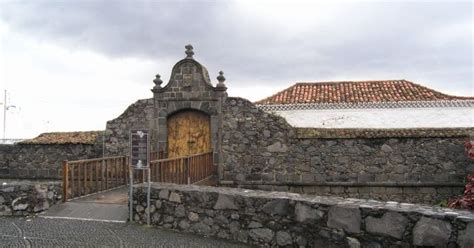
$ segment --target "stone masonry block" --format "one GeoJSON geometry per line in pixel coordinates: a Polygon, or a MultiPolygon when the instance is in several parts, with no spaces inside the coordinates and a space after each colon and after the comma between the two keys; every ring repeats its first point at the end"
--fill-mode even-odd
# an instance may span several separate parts
{"type": "Polygon", "coordinates": [[[386,189],[386,193],[389,194],[402,194],[403,192],[402,188],[400,187],[389,187],[386,189]]]}
{"type": "Polygon", "coordinates": [[[421,187],[419,190],[420,193],[427,194],[436,194],[436,189],[432,187],[421,187]]]}
{"type": "Polygon", "coordinates": [[[324,212],[321,211],[313,208],[309,206],[298,202],[295,207],[295,212],[296,220],[299,222],[303,222],[308,221],[317,220],[321,219],[324,215],[324,212]]]}
{"type": "Polygon", "coordinates": [[[302,182],[305,183],[310,183],[315,182],[315,178],[314,175],[308,173],[304,173],[303,175],[302,173],[302,182]]]}
{"type": "Polygon", "coordinates": [[[181,199],[180,195],[174,192],[171,192],[170,197],[169,195],[169,200],[170,202],[181,203],[181,199]]]}
{"type": "Polygon", "coordinates": [[[261,210],[266,213],[270,215],[278,215],[283,216],[287,214],[288,214],[289,201],[286,199],[276,199],[266,203],[262,208],[261,210]]]}
{"type": "Polygon", "coordinates": [[[349,193],[358,193],[359,191],[359,187],[356,187],[350,186],[346,188],[346,192],[349,193]]]}
{"type": "Polygon", "coordinates": [[[452,192],[451,187],[440,187],[436,189],[437,193],[440,194],[451,194],[452,192]]]}
{"type": "Polygon", "coordinates": [[[234,200],[232,197],[232,196],[220,194],[219,193],[218,198],[214,206],[214,209],[218,210],[221,209],[238,209],[234,202],[234,200]]]}
{"type": "Polygon", "coordinates": [[[351,207],[347,206],[332,206],[329,210],[328,217],[327,226],[333,228],[341,229],[349,233],[360,233],[361,219],[361,213],[359,208],[351,207]]]}
{"type": "Polygon", "coordinates": [[[168,189],[164,189],[160,191],[159,194],[159,198],[162,199],[168,200],[169,194],[170,193],[168,189]]]}
{"type": "Polygon", "coordinates": [[[369,233],[387,235],[399,239],[403,238],[403,233],[408,223],[408,219],[402,215],[398,213],[394,212],[387,212],[381,218],[367,217],[365,225],[366,229],[369,233]]]}
{"type": "Polygon", "coordinates": [[[474,222],[470,222],[472,223],[467,224],[466,229],[462,231],[459,232],[458,237],[458,245],[462,248],[470,248],[474,247],[474,222]]]}
{"type": "Polygon", "coordinates": [[[422,217],[416,224],[413,230],[413,245],[418,246],[446,247],[451,233],[452,227],[448,222],[442,220],[424,217],[422,217]]]}
{"type": "Polygon", "coordinates": [[[273,231],[267,228],[258,228],[256,229],[252,229],[249,231],[249,235],[253,240],[258,241],[263,241],[264,243],[268,243],[273,239],[274,233],[273,231]]]}
{"type": "Polygon", "coordinates": [[[340,195],[344,193],[344,187],[340,186],[334,186],[332,187],[331,187],[330,191],[331,193],[336,195],[340,195]]]}
{"type": "Polygon", "coordinates": [[[372,192],[375,193],[379,194],[382,193],[382,194],[386,192],[386,187],[372,187],[372,192]]]}

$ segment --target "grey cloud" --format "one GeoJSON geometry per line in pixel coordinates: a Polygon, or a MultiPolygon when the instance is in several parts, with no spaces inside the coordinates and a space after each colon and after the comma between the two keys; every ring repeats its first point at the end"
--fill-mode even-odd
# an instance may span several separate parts
{"type": "MultiPolygon", "coordinates": [[[[331,21],[322,23],[294,23],[281,26],[278,22],[260,23],[249,14],[238,8],[235,2],[199,1],[85,1],[71,3],[47,1],[38,3],[17,2],[13,3],[2,3],[0,18],[13,28],[39,39],[57,43],[77,49],[87,49],[113,57],[139,57],[156,60],[182,57],[185,43],[192,43],[195,47],[197,59],[202,61],[209,69],[224,70],[228,78],[242,85],[251,85],[253,79],[271,84],[290,84],[301,78],[313,80],[329,80],[342,75],[357,77],[405,78],[411,80],[422,80],[427,86],[455,91],[463,95],[473,94],[472,55],[472,2],[444,3],[415,2],[395,3],[374,3],[340,4],[331,21]],[[439,33],[445,31],[445,26],[465,25],[465,34],[451,38],[439,33]],[[444,43],[436,42],[432,37],[443,37],[444,43]],[[303,32],[293,32],[300,26],[306,26],[303,32]]],[[[258,14],[267,17],[272,14],[272,5],[268,4],[268,12],[258,14]]],[[[314,16],[325,10],[314,9],[314,16]]]]}

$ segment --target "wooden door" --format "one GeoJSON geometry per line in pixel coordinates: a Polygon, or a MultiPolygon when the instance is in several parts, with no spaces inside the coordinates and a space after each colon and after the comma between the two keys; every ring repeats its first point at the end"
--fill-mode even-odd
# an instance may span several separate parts
{"type": "Polygon", "coordinates": [[[168,135],[167,139],[168,147],[168,158],[178,157],[201,153],[207,152],[211,150],[210,117],[202,112],[189,110],[190,111],[185,111],[179,112],[169,117],[167,121],[168,135]]]}

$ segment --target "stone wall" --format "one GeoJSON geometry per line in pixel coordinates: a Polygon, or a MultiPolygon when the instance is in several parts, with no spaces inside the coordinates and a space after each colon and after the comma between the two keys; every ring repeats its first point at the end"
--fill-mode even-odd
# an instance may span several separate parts
{"type": "Polygon", "coordinates": [[[153,99],[142,99],[131,105],[117,118],[107,122],[106,126],[105,145],[104,143],[105,151],[105,156],[129,156],[129,137],[131,129],[152,129],[154,113],[154,104],[153,99]]]}
{"type": "Polygon", "coordinates": [[[92,158],[102,157],[102,142],[95,144],[40,144],[36,145],[30,144],[0,145],[0,178],[4,178],[47,179],[60,179],[62,175],[62,160],[74,160],[92,158]]]}
{"type": "Polygon", "coordinates": [[[0,216],[23,216],[38,213],[48,209],[52,205],[57,203],[62,199],[61,190],[62,190],[60,182],[41,182],[19,181],[17,182],[6,182],[1,185],[0,206],[0,216]]]}
{"type": "Polygon", "coordinates": [[[244,187],[279,190],[289,190],[299,192],[337,195],[355,197],[414,202],[434,203],[462,192],[464,178],[468,169],[474,170],[472,163],[466,157],[463,144],[466,139],[466,133],[473,130],[393,130],[373,131],[355,130],[327,130],[294,129],[283,118],[261,110],[247,100],[239,98],[228,98],[223,107],[224,118],[223,123],[223,167],[222,184],[244,187]]]}
{"type": "Polygon", "coordinates": [[[151,207],[146,210],[146,186],[142,185],[134,190],[134,220],[146,224],[146,212],[150,212],[152,224],[160,227],[228,239],[264,247],[389,247],[454,247],[469,248],[474,246],[474,216],[472,212],[429,207],[420,205],[331,197],[300,195],[291,193],[255,191],[251,190],[182,185],[160,184],[153,184],[151,192],[151,207]]]}

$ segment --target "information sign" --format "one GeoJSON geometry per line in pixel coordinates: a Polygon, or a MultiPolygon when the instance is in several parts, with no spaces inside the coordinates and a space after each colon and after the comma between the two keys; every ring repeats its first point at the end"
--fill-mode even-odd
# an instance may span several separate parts
{"type": "Polygon", "coordinates": [[[130,157],[131,161],[131,164],[134,169],[147,169],[149,165],[149,135],[148,130],[144,129],[138,130],[131,130],[130,138],[131,142],[131,153],[130,157]]]}

